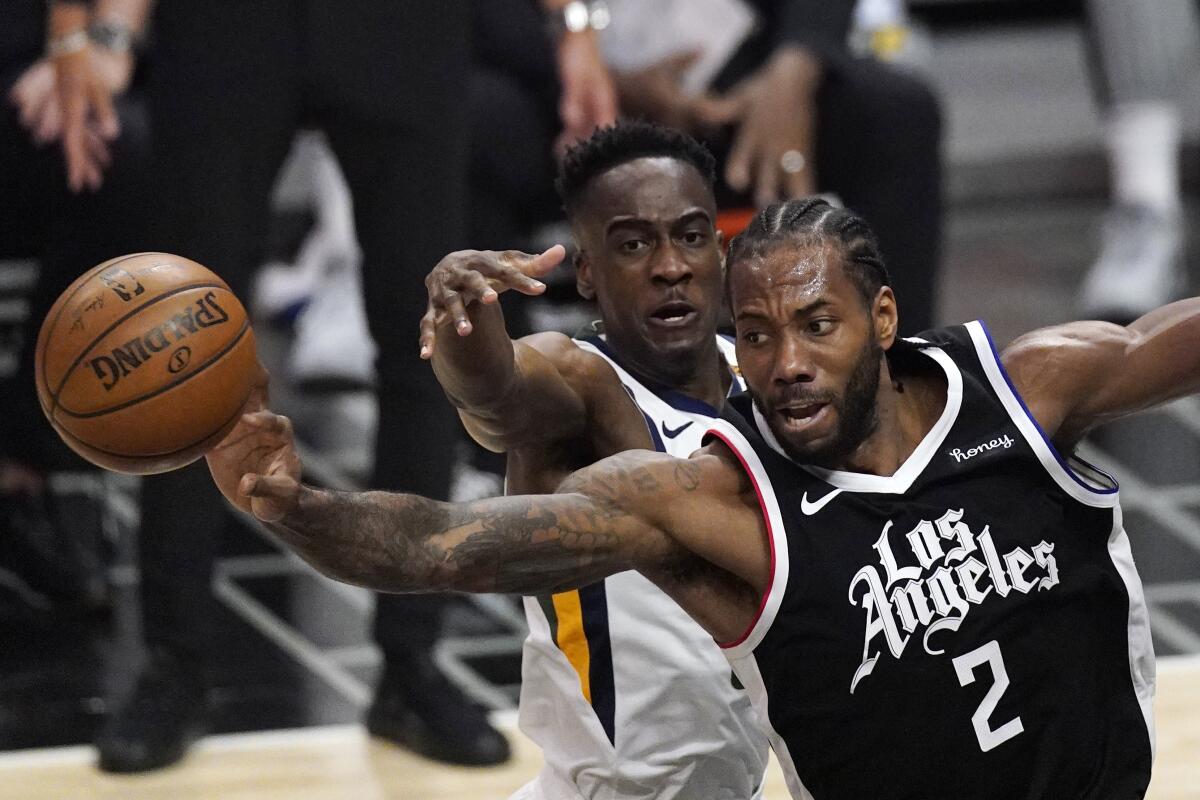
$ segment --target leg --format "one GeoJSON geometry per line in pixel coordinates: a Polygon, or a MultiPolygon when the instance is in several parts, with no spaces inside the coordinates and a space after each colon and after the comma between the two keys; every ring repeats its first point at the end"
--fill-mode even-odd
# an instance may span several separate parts
{"type": "MultiPolygon", "coordinates": [[[[450,52],[440,43],[435,54],[416,44],[408,55],[417,61],[395,74],[410,74],[413,83],[389,91],[421,96],[402,107],[368,107],[354,84],[362,78],[331,66],[326,74],[330,120],[325,127],[353,194],[356,227],[363,254],[363,282],[368,323],[379,350],[376,366],[380,410],[373,486],[439,497],[447,496],[460,426],[428,365],[419,359],[415,343],[417,323],[425,308],[424,276],[445,253],[464,245],[468,149],[466,108],[460,101],[466,86],[465,54],[450,52]]],[[[367,722],[372,731],[438,759],[466,763],[495,763],[507,757],[507,743],[467,706],[432,665],[431,651],[439,629],[444,597],[379,596],[374,630],[385,657],[384,677],[367,722]],[[478,720],[464,732],[462,724],[478,720]]],[[[388,15],[397,38],[408,38],[413,27],[406,14],[422,17],[426,12],[415,6],[391,6],[388,15]]],[[[425,20],[428,36],[432,30],[466,36],[466,17],[425,20]]],[[[350,3],[350,18],[370,3],[350,3]]]]}
{"type": "Polygon", "coordinates": [[[1085,9],[1094,83],[1107,118],[1106,139],[1112,182],[1111,205],[1103,226],[1101,252],[1084,280],[1081,301],[1083,314],[1124,323],[1167,302],[1183,287],[1180,167],[1181,117],[1178,102],[1181,76],[1196,73],[1195,55],[1200,41],[1192,0],[1166,0],[1146,4],[1133,0],[1090,0],[1085,9]]]}
{"type": "MultiPolygon", "coordinates": [[[[212,268],[244,299],[261,250],[272,183],[289,146],[299,108],[298,47],[290,2],[276,0],[247,4],[170,3],[161,5],[156,21],[158,46],[151,88],[156,178],[154,233],[147,247],[186,255],[212,268]]],[[[111,721],[100,738],[101,768],[117,771],[138,771],[168,764],[181,757],[204,717],[203,669],[216,607],[209,584],[226,516],[225,507],[201,461],[190,468],[144,479],[139,554],[145,637],[151,656],[130,701],[111,721]]]]}
{"type": "Polygon", "coordinates": [[[863,216],[874,229],[893,280],[901,311],[901,331],[909,336],[933,325],[939,263],[942,214],[940,109],[937,99],[923,82],[897,69],[869,60],[853,60],[832,66],[818,97],[819,114],[816,168],[820,189],[838,194],[847,206],[863,216]]]}

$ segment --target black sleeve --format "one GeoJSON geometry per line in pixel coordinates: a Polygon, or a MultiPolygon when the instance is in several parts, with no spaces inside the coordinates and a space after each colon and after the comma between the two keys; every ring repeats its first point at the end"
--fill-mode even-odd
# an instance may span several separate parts
{"type": "Polygon", "coordinates": [[[856,0],[755,0],[754,4],[763,15],[763,22],[774,47],[790,44],[799,45],[823,57],[846,53],[849,32],[856,0]]]}

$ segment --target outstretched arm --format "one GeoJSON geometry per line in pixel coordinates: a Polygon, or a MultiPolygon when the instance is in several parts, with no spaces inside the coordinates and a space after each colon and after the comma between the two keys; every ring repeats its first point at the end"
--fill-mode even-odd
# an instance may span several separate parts
{"type": "Polygon", "coordinates": [[[284,542],[320,571],[336,579],[387,592],[461,591],[538,593],[582,586],[619,571],[636,568],[657,581],[669,581],[673,565],[699,557],[761,589],[769,571],[769,556],[755,503],[746,504],[745,476],[728,461],[704,451],[687,460],[647,451],[632,451],[611,457],[572,475],[554,495],[503,497],[463,504],[444,503],[409,494],[328,492],[302,485],[288,420],[265,410],[245,415],[231,435],[207,456],[211,470],[227,499],[267,524],[284,542]]]}
{"type": "Polygon", "coordinates": [[[1056,443],[1069,451],[1092,427],[1200,391],[1200,298],[1192,298],[1158,308],[1125,327],[1103,322],[1076,322],[1035,331],[1018,338],[1003,352],[1002,361],[1037,422],[1056,443]]]}
{"type": "MultiPolygon", "coordinates": [[[[623,429],[622,421],[634,420],[634,437],[642,434],[641,419],[609,366],[600,358],[577,347],[569,338],[557,333],[539,333],[515,342],[508,335],[498,301],[500,293],[511,289],[532,295],[545,289],[538,279],[559,264],[565,251],[557,245],[538,255],[509,251],[462,251],[448,254],[425,279],[430,301],[421,323],[421,355],[431,359],[436,376],[473,438],[482,445],[498,453],[530,444],[574,438],[583,435],[590,421],[602,416],[609,429],[623,429]]],[[[629,439],[625,447],[650,446],[649,440],[629,439]]]]}

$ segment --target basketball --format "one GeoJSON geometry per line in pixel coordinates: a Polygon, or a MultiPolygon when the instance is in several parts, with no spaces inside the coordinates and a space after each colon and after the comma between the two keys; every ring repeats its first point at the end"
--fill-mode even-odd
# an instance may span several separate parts
{"type": "Polygon", "coordinates": [[[222,279],[196,262],[165,253],[141,253],[114,258],[88,271],[65,290],[47,314],[37,339],[35,371],[40,407],[64,442],[85,459],[106,469],[131,474],[152,474],[180,468],[199,458],[233,428],[252,389],[257,371],[254,335],[243,306],[222,279]]]}

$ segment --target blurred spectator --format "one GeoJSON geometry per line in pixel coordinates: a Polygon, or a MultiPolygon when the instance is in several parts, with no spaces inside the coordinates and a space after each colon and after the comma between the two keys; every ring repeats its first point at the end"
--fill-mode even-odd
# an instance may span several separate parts
{"type": "Polygon", "coordinates": [[[1180,172],[1181,117],[1178,102],[1184,76],[1196,80],[1200,41],[1194,0],[1088,0],[1086,15],[1095,64],[1093,72],[1107,119],[1106,139],[1112,187],[1110,207],[1103,224],[1100,253],[1084,280],[1080,300],[1083,315],[1126,323],[1175,298],[1185,287],[1180,172]]]}
{"type": "Polygon", "coordinates": [[[34,350],[39,324],[56,298],[82,272],[114,254],[137,248],[145,193],[149,143],[143,94],[134,82],[133,59],[120,43],[105,38],[100,28],[115,5],[111,0],[99,0],[91,11],[84,5],[53,4],[48,15],[46,0],[6,0],[0,18],[0,252],[0,260],[29,259],[37,263],[37,274],[20,340],[16,373],[0,380],[0,524],[5,542],[3,552],[31,589],[65,604],[95,603],[103,590],[82,573],[84,548],[95,546],[99,531],[86,529],[90,519],[60,514],[44,480],[49,471],[89,469],[53,433],[38,407],[34,387],[34,350]],[[64,117],[83,113],[78,103],[63,107],[56,85],[76,85],[85,74],[103,81],[105,96],[113,98],[100,115],[74,128],[75,137],[64,139],[64,117]],[[63,148],[88,148],[110,171],[102,186],[98,173],[68,174],[63,148]]]}
{"type": "MultiPolygon", "coordinates": [[[[916,333],[932,324],[941,224],[940,109],[927,84],[906,70],[850,54],[848,37],[856,0],[610,0],[605,7],[612,21],[600,34],[601,46],[616,80],[622,115],[643,117],[697,134],[719,156],[718,203],[726,210],[819,191],[834,193],[873,223],[905,304],[904,330],[916,333]]],[[[549,183],[554,169],[548,153],[557,136],[554,60],[532,0],[492,0],[480,4],[476,27],[472,98],[474,129],[481,132],[472,144],[472,244],[481,247],[523,247],[530,229],[560,215],[549,183]]]]}
{"type": "MultiPolygon", "coordinates": [[[[466,112],[468,5],[379,0],[264,0],[252,3],[177,0],[159,5],[154,19],[156,52],[149,90],[155,135],[155,248],[178,252],[212,267],[246,298],[253,270],[261,261],[271,187],[299,124],[323,128],[353,195],[368,322],[380,352],[375,364],[380,407],[373,486],[446,496],[459,427],[431,372],[417,357],[416,324],[424,310],[420,279],[441,256],[465,243],[468,129],[466,112]]],[[[205,723],[205,675],[215,602],[208,587],[226,513],[201,465],[144,481],[140,550],[144,627],[150,657],[128,702],[117,711],[98,740],[102,769],[139,772],[178,760],[205,723]]],[[[469,764],[495,763],[508,757],[507,742],[434,666],[431,655],[445,599],[413,596],[380,597],[374,629],[386,663],[367,721],[370,731],[436,759],[469,764]]],[[[562,38],[557,53],[563,90],[560,108],[568,132],[579,136],[612,117],[612,91],[592,37],[585,31],[562,38]]],[[[86,182],[104,166],[91,151],[69,151],[72,174],[86,182]]],[[[103,118],[104,92],[86,94],[92,118],[103,118]]],[[[143,13],[149,0],[126,0],[143,13]]],[[[548,9],[566,5],[560,0],[543,0],[548,9]]]]}
{"type": "Polygon", "coordinates": [[[611,0],[612,23],[601,42],[614,70],[623,113],[644,116],[700,135],[719,158],[718,202],[726,209],[819,192],[831,192],[872,223],[888,261],[906,312],[900,325],[911,334],[932,325],[941,225],[940,110],[928,85],[908,71],[850,54],[848,40],[855,0],[611,0]]]}

